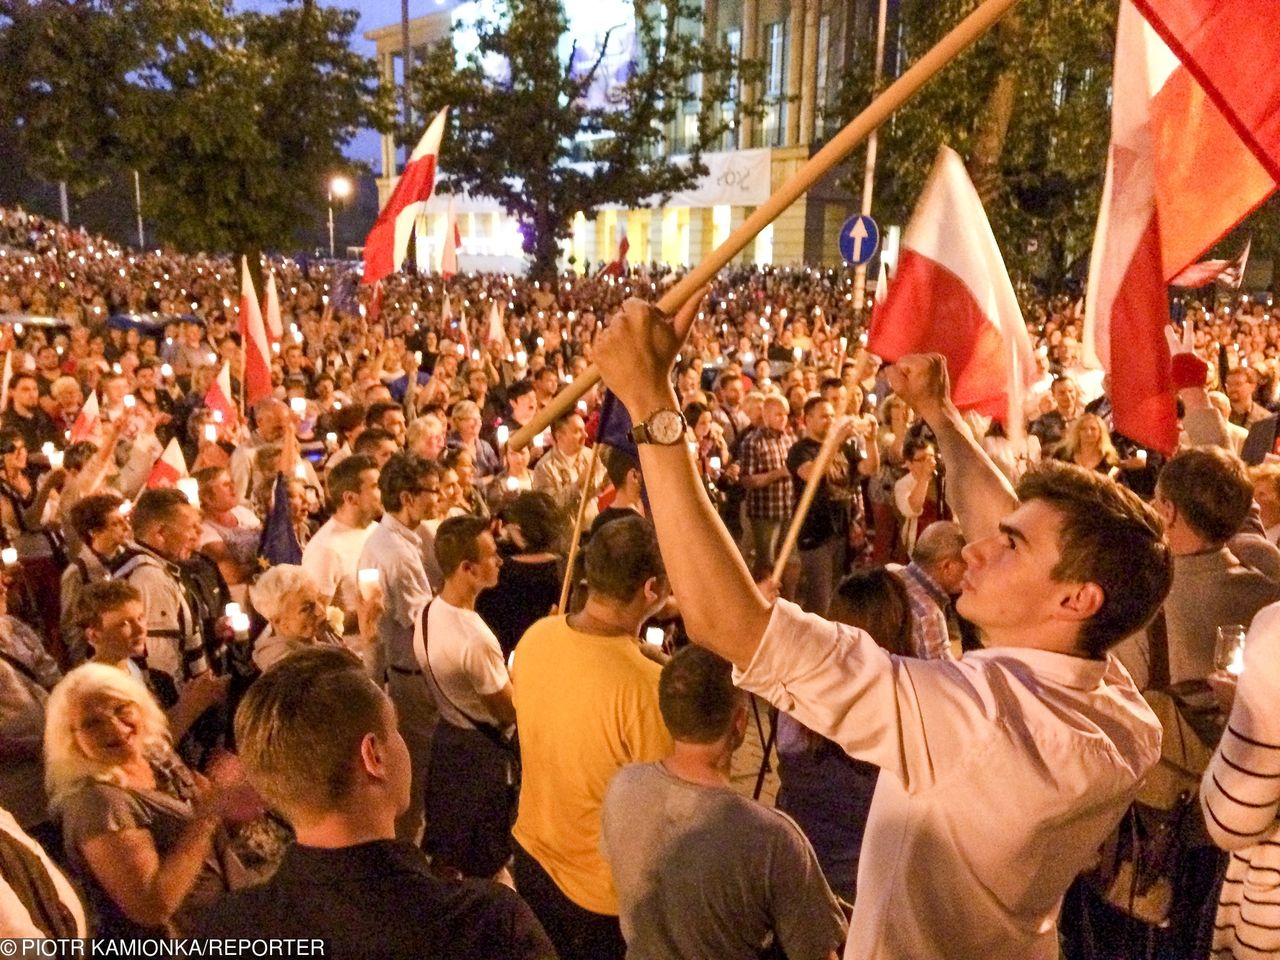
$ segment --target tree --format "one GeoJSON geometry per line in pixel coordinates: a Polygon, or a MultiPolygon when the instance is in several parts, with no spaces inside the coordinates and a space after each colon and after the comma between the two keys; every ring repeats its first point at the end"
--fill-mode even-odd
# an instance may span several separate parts
{"type": "Polygon", "coordinates": [[[167,52],[141,80],[146,90],[127,125],[134,159],[149,184],[147,203],[167,240],[182,248],[255,252],[261,248],[291,244],[300,227],[318,216],[327,180],[334,171],[351,165],[341,152],[360,128],[389,129],[391,98],[379,88],[375,63],[351,50],[350,41],[358,19],[358,12],[321,6],[309,0],[270,13],[248,12],[224,19],[219,28],[167,52]]]}
{"type": "MultiPolygon", "coordinates": [[[[706,170],[700,155],[721,140],[733,116],[724,110],[735,78],[755,73],[756,66],[742,63],[717,40],[702,37],[701,5],[683,0],[659,0],[634,4],[634,45],[631,57],[616,58],[618,45],[628,41],[622,28],[609,32],[597,52],[572,46],[564,57],[568,24],[560,0],[499,0],[497,17],[476,23],[478,45],[459,66],[451,41],[438,44],[415,69],[410,81],[416,110],[425,117],[444,105],[452,106],[450,128],[443,145],[441,190],[493,197],[519,222],[535,276],[554,274],[561,242],[570,236],[572,219],[578,211],[593,219],[603,204],[630,206],[666,202],[673,192],[691,187],[706,170]],[[687,155],[678,163],[669,156],[674,148],[687,155]]],[[[411,143],[421,132],[403,132],[411,143]]]]}
{"type": "MultiPolygon", "coordinates": [[[[1116,10],[1111,0],[1025,0],[990,34],[951,65],[881,129],[875,203],[882,220],[901,223],[909,217],[940,144],[947,143],[965,156],[1012,274],[1051,289],[1060,289],[1070,275],[1078,276],[1090,248],[1100,200],[1109,140],[1110,93],[1116,10]]],[[[933,45],[971,9],[970,0],[914,0],[902,6],[903,64],[912,62],[933,45]]],[[[857,38],[854,68],[840,91],[837,111],[846,121],[870,102],[874,40],[866,36],[857,38]]]]}

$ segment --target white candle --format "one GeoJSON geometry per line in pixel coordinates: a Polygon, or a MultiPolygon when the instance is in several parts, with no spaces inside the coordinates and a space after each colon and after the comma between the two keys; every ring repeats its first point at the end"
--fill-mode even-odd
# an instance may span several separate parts
{"type": "Polygon", "coordinates": [[[18,553],[15,547],[9,546],[0,551],[0,563],[7,567],[16,564],[18,560],[18,553]]]}
{"type": "Polygon", "coordinates": [[[291,412],[300,417],[306,414],[306,399],[302,397],[294,397],[289,400],[291,412]]]}
{"type": "Polygon", "coordinates": [[[358,587],[361,597],[368,600],[372,597],[379,583],[379,570],[372,568],[359,569],[357,577],[358,587]]]}

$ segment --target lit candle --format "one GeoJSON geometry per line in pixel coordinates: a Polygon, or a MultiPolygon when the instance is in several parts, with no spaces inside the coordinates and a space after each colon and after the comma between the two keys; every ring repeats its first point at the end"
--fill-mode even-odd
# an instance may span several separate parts
{"type": "Polygon", "coordinates": [[[136,400],[133,394],[126,394],[123,399],[123,404],[126,409],[132,409],[136,404],[136,400]]]}
{"type": "Polygon", "coordinates": [[[501,424],[496,429],[496,437],[499,447],[505,446],[509,436],[509,427],[505,424],[501,424]]]}
{"type": "Polygon", "coordinates": [[[379,583],[380,576],[378,570],[374,568],[359,569],[357,577],[358,587],[361,597],[368,601],[373,596],[379,583]]]}
{"type": "Polygon", "coordinates": [[[209,423],[204,426],[203,431],[204,440],[209,443],[215,443],[217,440],[217,427],[214,423],[209,423]]]}
{"type": "Polygon", "coordinates": [[[711,456],[709,459],[709,465],[712,470],[719,471],[721,468],[722,462],[720,456],[711,456]]]}
{"type": "Polygon", "coordinates": [[[306,412],[306,399],[302,397],[292,397],[289,402],[292,412],[301,418],[306,412]]]}
{"type": "Polygon", "coordinates": [[[0,550],[0,562],[6,567],[14,566],[18,561],[18,553],[15,547],[9,546],[0,550]]]}
{"type": "Polygon", "coordinates": [[[167,363],[163,363],[160,368],[160,373],[162,378],[168,379],[173,377],[173,369],[171,365],[167,363]]]}
{"type": "Polygon", "coordinates": [[[63,468],[64,462],[64,452],[55,450],[48,454],[49,463],[51,468],[55,470],[59,470],[63,468]]]}
{"type": "Polygon", "coordinates": [[[507,490],[514,492],[519,486],[519,482],[517,478],[513,476],[508,476],[505,482],[507,490]]]}
{"type": "Polygon", "coordinates": [[[327,432],[325,439],[326,445],[331,449],[335,449],[337,446],[337,436],[336,432],[327,432]]]}

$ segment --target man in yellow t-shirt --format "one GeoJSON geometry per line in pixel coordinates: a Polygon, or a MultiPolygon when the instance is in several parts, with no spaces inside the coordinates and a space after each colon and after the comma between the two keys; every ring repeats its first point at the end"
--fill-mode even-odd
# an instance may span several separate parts
{"type": "Polygon", "coordinates": [[[671,749],[672,741],[658,709],[659,665],[641,653],[640,628],[668,599],[669,589],[652,524],[637,515],[614,520],[594,533],[584,553],[589,596],[580,613],[541,619],[527,631],[517,647],[511,669],[524,772],[515,831],[515,881],[564,960],[622,960],[626,951],[618,920],[619,908],[610,870],[600,851],[601,809],[609,782],[625,764],[658,760],[671,749]]]}

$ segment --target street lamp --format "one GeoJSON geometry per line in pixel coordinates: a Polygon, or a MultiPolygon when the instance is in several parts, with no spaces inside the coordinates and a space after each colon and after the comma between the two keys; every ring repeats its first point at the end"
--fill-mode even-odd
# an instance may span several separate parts
{"type": "Polygon", "coordinates": [[[347,176],[335,175],[328,181],[328,223],[330,258],[334,259],[336,255],[335,250],[335,234],[333,204],[335,199],[344,200],[351,195],[353,184],[347,176]]]}

